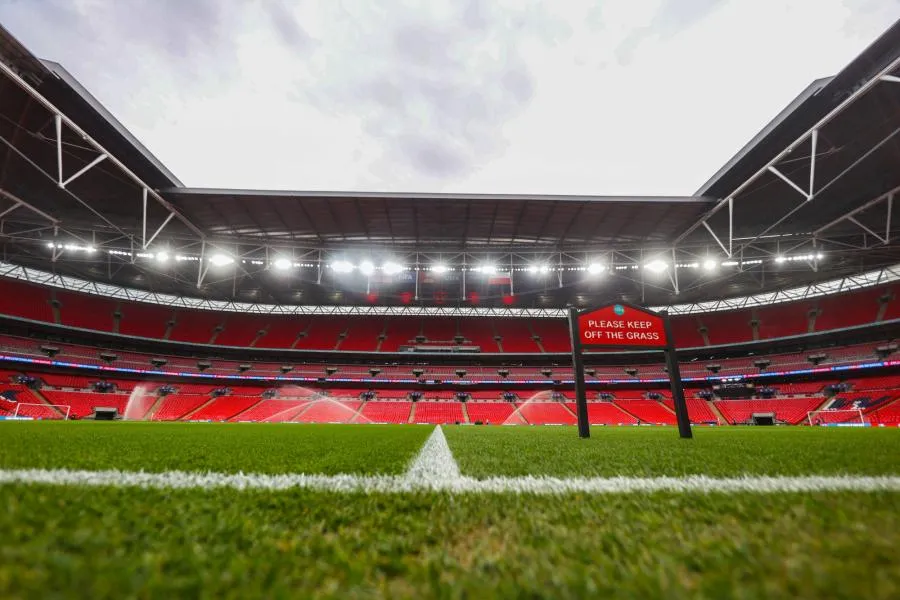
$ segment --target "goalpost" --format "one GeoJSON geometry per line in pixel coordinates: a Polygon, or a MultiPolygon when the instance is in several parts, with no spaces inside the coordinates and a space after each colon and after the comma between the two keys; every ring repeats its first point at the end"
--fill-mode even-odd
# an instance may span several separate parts
{"type": "Polygon", "coordinates": [[[13,418],[52,420],[68,420],[70,413],[70,405],[54,405],[38,403],[20,403],[16,405],[13,418]],[[23,407],[30,407],[24,410],[23,407]]]}
{"type": "Polygon", "coordinates": [[[809,426],[866,426],[868,423],[864,417],[862,409],[855,409],[833,410],[824,409],[815,411],[808,412],[809,426]]]}

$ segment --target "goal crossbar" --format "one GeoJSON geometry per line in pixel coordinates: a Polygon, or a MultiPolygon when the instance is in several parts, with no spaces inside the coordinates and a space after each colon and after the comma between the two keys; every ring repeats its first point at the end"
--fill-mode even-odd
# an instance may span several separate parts
{"type": "MultiPolygon", "coordinates": [[[[63,420],[68,420],[70,415],[71,405],[48,404],[38,403],[21,403],[17,403],[13,414],[13,418],[43,418],[63,420]],[[47,416],[28,414],[22,414],[22,407],[40,407],[47,416]]],[[[33,411],[24,411],[27,413],[33,411]]]]}
{"type": "Polygon", "coordinates": [[[866,425],[867,423],[862,409],[822,409],[808,412],[808,421],[810,426],[814,426],[818,425],[825,426],[829,425],[860,426],[866,425]]]}

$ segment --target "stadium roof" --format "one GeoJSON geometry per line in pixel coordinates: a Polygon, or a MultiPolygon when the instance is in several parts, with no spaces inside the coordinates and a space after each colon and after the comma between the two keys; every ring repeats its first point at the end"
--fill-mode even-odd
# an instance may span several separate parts
{"type": "Polygon", "coordinates": [[[433,246],[459,249],[483,246],[514,248],[518,245],[544,244],[560,248],[617,244],[668,244],[682,231],[685,223],[698,218],[713,206],[715,199],[684,197],[629,197],[379,193],[349,192],[304,192],[170,188],[161,192],[185,215],[213,236],[235,236],[245,239],[292,241],[321,244],[357,242],[412,246],[431,250],[433,246]]]}
{"type": "MultiPolygon", "coordinates": [[[[899,19],[857,57],[836,75],[816,80],[807,87],[731,159],[705,183],[697,190],[696,195],[707,195],[717,197],[725,197],[753,175],[761,166],[791,145],[806,132],[810,130],[830,112],[837,108],[865,83],[870,81],[897,59],[900,40],[900,21],[899,19]]],[[[887,104],[881,104],[879,108],[884,109],[893,105],[890,99],[887,104]]]]}
{"type": "Polygon", "coordinates": [[[59,64],[39,60],[0,27],[0,229],[5,260],[25,266],[157,292],[221,299],[283,303],[410,302],[506,302],[512,297],[525,305],[558,306],[620,297],[652,304],[672,304],[793,286],[898,263],[895,220],[891,218],[894,190],[900,189],[900,24],[894,25],[837,76],[815,81],[692,197],[637,197],[414,194],[197,189],[186,188],[59,64]],[[401,277],[338,277],[328,266],[343,257],[352,262],[394,260],[407,267],[401,277]],[[458,274],[439,281],[408,273],[425,272],[439,262],[458,274]],[[278,257],[299,269],[288,282],[269,271],[278,257]],[[469,272],[488,261],[505,277],[477,280],[469,272]],[[209,265],[214,252],[234,260],[237,266],[227,273],[209,265]],[[608,270],[602,285],[584,276],[591,265],[602,263],[608,270]],[[667,264],[658,277],[647,274],[643,268],[652,259],[667,264]],[[710,275],[698,267],[712,258],[725,268],[710,275]],[[184,260],[162,266],[152,259],[162,252],[184,260]],[[530,279],[516,273],[535,269],[549,276],[530,279]]]}

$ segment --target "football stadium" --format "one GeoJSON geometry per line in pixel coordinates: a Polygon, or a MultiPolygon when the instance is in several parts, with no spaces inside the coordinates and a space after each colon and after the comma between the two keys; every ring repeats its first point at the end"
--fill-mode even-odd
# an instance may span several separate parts
{"type": "Polygon", "coordinates": [[[900,228],[892,201],[900,191],[900,26],[897,22],[836,75],[815,81],[690,197],[653,197],[309,192],[187,188],[60,64],[40,58],[0,27],[0,513],[0,597],[497,597],[900,598],[900,228]]]}

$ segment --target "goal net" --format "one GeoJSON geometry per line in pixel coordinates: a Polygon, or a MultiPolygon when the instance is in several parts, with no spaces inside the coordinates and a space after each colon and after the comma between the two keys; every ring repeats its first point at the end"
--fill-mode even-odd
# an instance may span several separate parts
{"type": "Polygon", "coordinates": [[[35,403],[18,403],[15,408],[13,418],[17,418],[43,420],[68,420],[70,412],[70,405],[55,405],[35,403]]]}
{"type": "Polygon", "coordinates": [[[826,409],[824,410],[812,411],[808,413],[809,426],[866,426],[867,422],[861,409],[831,410],[826,409]]]}

